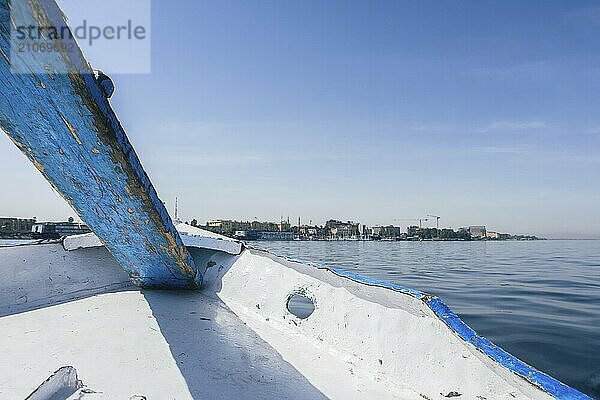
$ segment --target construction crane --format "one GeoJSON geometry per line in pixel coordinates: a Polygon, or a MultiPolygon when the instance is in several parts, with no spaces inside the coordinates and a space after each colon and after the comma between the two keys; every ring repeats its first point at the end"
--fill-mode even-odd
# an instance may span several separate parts
{"type": "Polygon", "coordinates": [[[441,216],[432,215],[428,215],[428,217],[435,218],[436,220],[436,234],[438,241],[440,237],[439,223],[440,217],[441,216]]]}
{"type": "Polygon", "coordinates": [[[436,229],[440,230],[439,229],[439,221],[441,217],[440,216],[432,215],[428,215],[428,217],[435,218],[436,220],[436,229]]]}

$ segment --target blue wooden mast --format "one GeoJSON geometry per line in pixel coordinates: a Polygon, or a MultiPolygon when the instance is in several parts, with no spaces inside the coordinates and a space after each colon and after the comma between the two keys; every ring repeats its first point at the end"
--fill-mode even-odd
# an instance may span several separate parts
{"type": "Polygon", "coordinates": [[[21,26],[61,27],[66,26],[65,18],[54,0],[0,0],[0,127],[96,234],[131,277],[133,282],[144,287],[166,287],[197,288],[202,279],[135,152],[107,99],[111,92],[111,84],[105,77],[97,78],[73,39],[68,37],[59,39],[43,36],[34,40],[39,45],[59,45],[59,51],[30,51],[20,52],[14,47],[14,28],[21,26]]]}

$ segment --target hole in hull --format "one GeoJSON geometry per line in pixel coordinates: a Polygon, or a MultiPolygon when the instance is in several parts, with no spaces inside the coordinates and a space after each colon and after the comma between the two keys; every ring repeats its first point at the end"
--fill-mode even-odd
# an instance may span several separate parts
{"type": "Polygon", "coordinates": [[[309,317],[313,313],[315,309],[315,305],[313,301],[305,295],[299,294],[294,294],[288,299],[287,306],[288,311],[292,314],[301,319],[305,319],[309,317]]]}

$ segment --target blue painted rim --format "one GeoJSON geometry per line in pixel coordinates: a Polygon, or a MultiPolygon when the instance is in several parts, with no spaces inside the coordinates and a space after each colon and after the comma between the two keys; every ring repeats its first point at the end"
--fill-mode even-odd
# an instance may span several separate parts
{"type": "Polygon", "coordinates": [[[523,378],[549,395],[559,400],[593,400],[591,397],[561,382],[547,374],[537,370],[478,334],[464,322],[438,297],[429,295],[423,292],[396,284],[368,277],[339,268],[330,267],[320,264],[276,254],[262,248],[246,246],[251,249],[259,250],[274,255],[287,261],[329,271],[339,276],[362,284],[389,289],[412,297],[422,301],[453,331],[464,341],[468,343],[503,367],[523,378]]]}

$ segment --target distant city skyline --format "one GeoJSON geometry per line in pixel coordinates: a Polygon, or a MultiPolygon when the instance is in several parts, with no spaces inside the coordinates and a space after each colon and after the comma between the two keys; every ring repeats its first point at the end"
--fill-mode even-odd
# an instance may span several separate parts
{"type": "MultiPolygon", "coordinates": [[[[242,219],[276,220],[281,216],[324,222],[330,218],[358,221],[370,225],[395,224],[394,219],[423,217],[429,214],[442,215],[440,226],[486,225],[496,231],[552,237],[600,237],[600,114],[600,53],[596,42],[600,34],[600,7],[593,1],[551,2],[426,1],[422,2],[204,2],[183,0],[152,3],[152,65],[150,74],[112,74],[116,90],[111,102],[156,189],[172,214],[175,196],[179,196],[181,220],[242,219]]],[[[4,134],[0,134],[0,215],[63,220],[74,213],[4,134]]],[[[89,58],[95,68],[102,69],[104,54],[89,58]]],[[[82,8],[65,11],[76,20],[82,8]]]]}

